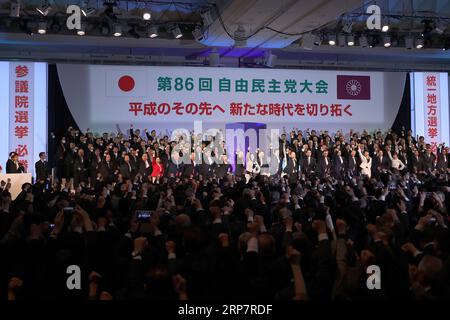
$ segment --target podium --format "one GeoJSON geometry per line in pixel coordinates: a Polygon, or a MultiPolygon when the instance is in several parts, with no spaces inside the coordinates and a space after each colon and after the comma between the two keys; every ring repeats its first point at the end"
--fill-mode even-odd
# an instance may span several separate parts
{"type": "Polygon", "coordinates": [[[28,173],[4,174],[0,173],[0,182],[3,181],[7,182],[8,179],[12,180],[11,181],[11,187],[9,191],[11,194],[12,200],[16,200],[14,199],[19,195],[22,190],[22,185],[26,183],[32,183],[32,173],[28,173]]]}

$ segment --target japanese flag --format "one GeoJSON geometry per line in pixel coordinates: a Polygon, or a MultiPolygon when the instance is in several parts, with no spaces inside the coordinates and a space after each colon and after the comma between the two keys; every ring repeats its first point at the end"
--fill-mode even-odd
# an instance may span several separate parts
{"type": "Polygon", "coordinates": [[[147,93],[147,75],[145,71],[139,71],[121,70],[119,71],[108,71],[105,73],[106,81],[106,96],[111,97],[145,97],[147,93]]]}

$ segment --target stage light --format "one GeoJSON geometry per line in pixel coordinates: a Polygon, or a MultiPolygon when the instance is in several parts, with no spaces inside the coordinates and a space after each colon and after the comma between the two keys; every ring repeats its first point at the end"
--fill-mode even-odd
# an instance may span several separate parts
{"type": "Polygon", "coordinates": [[[342,30],[344,33],[348,33],[348,34],[352,32],[353,23],[354,22],[350,21],[348,22],[343,26],[342,30]]]}
{"type": "Polygon", "coordinates": [[[206,37],[205,34],[200,26],[197,26],[192,33],[194,38],[197,42],[201,42],[202,41],[207,38],[206,37]]]}
{"type": "Polygon", "coordinates": [[[176,39],[178,39],[184,36],[183,35],[183,34],[180,29],[178,25],[172,30],[172,32],[173,34],[176,39]]]}
{"type": "Polygon", "coordinates": [[[83,24],[81,24],[81,28],[77,30],[77,35],[82,36],[86,35],[85,34],[85,25],[83,24]]]}
{"type": "Polygon", "coordinates": [[[364,35],[360,37],[359,40],[360,47],[364,48],[368,46],[368,40],[367,36],[364,35]]]}
{"type": "Polygon", "coordinates": [[[350,46],[354,46],[355,43],[354,36],[350,35],[347,37],[347,45],[350,46]]]}
{"type": "Polygon", "coordinates": [[[148,26],[147,29],[147,33],[150,38],[154,38],[158,37],[158,28],[155,26],[148,26]]]}
{"type": "Polygon", "coordinates": [[[203,25],[206,27],[212,24],[214,21],[212,17],[211,13],[209,9],[208,9],[201,11],[200,14],[201,17],[203,22],[203,25]]]}
{"type": "Polygon", "coordinates": [[[120,37],[122,34],[122,26],[119,24],[114,24],[113,30],[114,30],[113,36],[114,35],[116,37],[120,37]]]}
{"type": "Polygon", "coordinates": [[[414,42],[412,37],[411,36],[407,36],[406,38],[405,36],[405,48],[409,50],[413,49],[414,46],[414,42]]]}
{"type": "Polygon", "coordinates": [[[84,9],[85,8],[81,9],[82,14],[86,17],[88,17],[94,13],[95,13],[96,9],[94,8],[88,8],[84,9]]]}
{"type": "Polygon", "coordinates": [[[263,64],[267,67],[272,68],[275,66],[277,60],[277,56],[273,54],[269,51],[267,51],[264,56],[263,64]]]}
{"type": "Polygon", "coordinates": [[[41,34],[46,34],[47,30],[47,23],[45,22],[39,22],[38,25],[38,33],[41,34]]]}
{"type": "Polygon", "coordinates": [[[391,46],[391,37],[389,36],[385,36],[384,39],[384,47],[387,48],[391,46]]]}
{"type": "Polygon", "coordinates": [[[439,34],[443,34],[445,31],[447,27],[447,24],[446,23],[442,21],[438,21],[436,24],[435,31],[439,34]]]}
{"type": "Polygon", "coordinates": [[[314,45],[319,46],[320,46],[322,41],[322,37],[319,35],[314,35],[314,42],[313,40],[314,45]]]}
{"type": "Polygon", "coordinates": [[[423,48],[424,44],[424,42],[423,38],[420,37],[416,39],[416,48],[419,49],[423,48]]]}
{"type": "Polygon", "coordinates": [[[306,50],[312,50],[312,49],[314,45],[315,38],[313,34],[312,33],[308,33],[302,36],[302,48],[306,50]]]}
{"type": "Polygon", "coordinates": [[[15,2],[11,3],[10,8],[10,17],[19,17],[20,15],[20,4],[18,3],[13,3],[15,2]]]}
{"type": "Polygon", "coordinates": [[[334,35],[328,35],[328,44],[331,46],[335,46],[336,44],[336,36],[334,35]]]}
{"type": "Polygon", "coordinates": [[[148,21],[149,20],[151,19],[151,13],[148,11],[144,11],[142,16],[144,20],[148,21]]]}
{"type": "Polygon", "coordinates": [[[44,16],[47,16],[50,10],[51,10],[51,6],[47,3],[45,3],[45,4],[36,8],[37,11],[44,16]]]}

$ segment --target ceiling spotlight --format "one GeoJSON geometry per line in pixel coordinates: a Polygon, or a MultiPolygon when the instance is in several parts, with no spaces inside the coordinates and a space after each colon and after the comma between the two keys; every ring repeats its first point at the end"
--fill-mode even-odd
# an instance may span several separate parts
{"type": "Polygon", "coordinates": [[[116,37],[120,37],[122,34],[122,26],[119,24],[114,24],[113,31],[113,35],[116,37]]]}
{"type": "Polygon", "coordinates": [[[47,23],[43,21],[44,22],[39,22],[38,25],[38,33],[41,34],[46,34],[47,28],[47,23]]]}
{"type": "Polygon", "coordinates": [[[406,38],[405,36],[405,48],[409,50],[413,49],[414,46],[414,42],[412,37],[411,36],[407,36],[406,38]]]}
{"type": "Polygon", "coordinates": [[[359,41],[360,47],[364,48],[368,46],[368,40],[367,36],[363,35],[361,37],[360,35],[359,41]]]}
{"type": "Polygon", "coordinates": [[[419,49],[423,48],[424,44],[424,42],[423,38],[420,37],[416,39],[416,48],[419,49]]]}
{"type": "Polygon", "coordinates": [[[389,36],[385,36],[384,39],[384,47],[388,48],[389,47],[391,46],[391,37],[389,36]]]}
{"type": "Polygon", "coordinates": [[[331,47],[332,46],[336,45],[336,36],[334,35],[328,35],[328,43],[331,47]]]}
{"type": "Polygon", "coordinates": [[[148,21],[149,20],[151,19],[151,13],[148,11],[144,11],[142,16],[144,20],[148,21]]]}
{"type": "Polygon", "coordinates": [[[442,21],[438,21],[436,24],[436,25],[435,29],[436,33],[441,34],[443,34],[445,31],[447,27],[446,23],[442,21]]]}
{"type": "Polygon", "coordinates": [[[277,60],[277,56],[273,54],[269,51],[266,51],[264,56],[263,63],[266,67],[273,68],[275,65],[277,60]]]}
{"type": "Polygon", "coordinates": [[[82,14],[86,17],[87,17],[91,15],[94,13],[95,13],[96,9],[94,8],[85,8],[81,9],[82,14]]]}
{"type": "Polygon", "coordinates": [[[194,38],[197,42],[200,42],[206,39],[206,35],[205,34],[200,26],[197,26],[192,33],[194,38]]]}
{"type": "Polygon", "coordinates": [[[351,21],[349,21],[343,26],[342,31],[345,33],[350,33],[352,32],[353,22],[351,21]]]}
{"type": "Polygon", "coordinates": [[[338,36],[338,43],[340,47],[345,47],[346,43],[346,39],[345,35],[342,34],[338,36]]]}
{"type": "Polygon", "coordinates": [[[36,8],[37,11],[44,16],[47,16],[50,10],[51,10],[51,6],[47,3],[45,3],[45,4],[41,6],[36,8]]]}
{"type": "Polygon", "coordinates": [[[178,39],[182,37],[183,35],[183,34],[180,29],[178,25],[176,25],[174,29],[172,31],[173,34],[176,39],[178,39]]]}
{"type": "Polygon", "coordinates": [[[200,12],[200,15],[203,21],[203,25],[206,27],[212,24],[214,21],[212,17],[211,12],[209,9],[205,9],[200,12]]]}
{"type": "Polygon", "coordinates": [[[313,40],[314,45],[319,46],[320,46],[322,41],[322,37],[319,35],[314,35],[314,42],[313,40]]]}
{"type": "Polygon", "coordinates": [[[18,3],[12,2],[10,8],[10,17],[19,17],[20,15],[20,4],[18,3]]]}
{"type": "Polygon", "coordinates": [[[150,38],[153,38],[158,37],[158,28],[155,26],[152,25],[147,27],[147,33],[150,38]]]}
{"type": "Polygon", "coordinates": [[[82,36],[86,35],[85,34],[85,25],[83,24],[82,23],[80,29],[77,30],[77,35],[82,36]]]}
{"type": "Polygon", "coordinates": [[[302,48],[306,50],[312,50],[315,41],[315,37],[312,33],[308,33],[302,36],[302,48]]]}
{"type": "Polygon", "coordinates": [[[354,36],[350,35],[347,37],[347,45],[350,46],[354,46],[355,43],[354,36]]]}

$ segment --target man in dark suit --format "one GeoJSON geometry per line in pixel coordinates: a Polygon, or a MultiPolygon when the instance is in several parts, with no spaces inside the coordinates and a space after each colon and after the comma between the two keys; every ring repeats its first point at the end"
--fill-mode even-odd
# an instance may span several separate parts
{"type": "Polygon", "coordinates": [[[303,158],[302,165],[302,170],[306,177],[310,178],[315,173],[316,169],[316,160],[313,156],[312,158],[312,154],[311,150],[307,150],[306,153],[305,157],[303,158]]]}
{"type": "Polygon", "coordinates": [[[171,159],[169,159],[167,167],[165,174],[169,177],[180,177],[184,169],[183,167],[184,165],[180,159],[179,153],[175,152],[172,155],[171,159]]]}
{"type": "Polygon", "coordinates": [[[49,177],[50,173],[50,169],[47,161],[46,160],[46,156],[45,152],[40,152],[39,154],[39,158],[40,158],[35,164],[36,181],[44,181],[49,177]]]}
{"type": "Polygon", "coordinates": [[[148,160],[148,156],[145,152],[139,160],[138,169],[138,173],[143,177],[143,181],[147,181],[147,177],[149,177],[152,171],[152,165],[150,161],[148,160]]]}
{"type": "Polygon", "coordinates": [[[412,172],[418,172],[422,170],[422,161],[420,155],[419,150],[415,149],[413,152],[413,153],[410,158],[409,165],[408,169],[412,172]]]}
{"type": "Polygon", "coordinates": [[[356,177],[358,173],[359,164],[358,159],[356,156],[356,151],[354,150],[352,150],[349,155],[347,159],[346,167],[347,173],[350,177],[356,177]]]}
{"type": "Polygon", "coordinates": [[[81,182],[85,182],[87,179],[87,162],[84,156],[84,149],[80,148],[78,151],[76,158],[74,160],[74,183],[76,187],[81,182]]]}
{"type": "Polygon", "coordinates": [[[134,169],[131,164],[130,161],[130,157],[127,153],[123,158],[123,162],[120,166],[120,172],[123,178],[126,179],[134,179],[135,173],[134,169]]]}
{"type": "Polygon", "coordinates": [[[293,183],[297,182],[298,178],[298,162],[296,158],[296,155],[294,151],[289,151],[288,154],[286,166],[284,169],[284,171],[288,177],[288,179],[289,183],[293,183]]]}
{"type": "Polygon", "coordinates": [[[339,180],[342,180],[345,174],[345,163],[341,153],[341,150],[337,150],[333,158],[332,164],[333,166],[332,172],[334,177],[339,180]]]}
{"type": "Polygon", "coordinates": [[[331,170],[332,166],[331,161],[328,156],[328,150],[324,150],[322,153],[322,154],[319,159],[318,166],[319,175],[320,179],[323,179],[331,174],[331,170]]]}
{"type": "Polygon", "coordinates": [[[444,171],[448,169],[449,168],[448,155],[448,148],[444,147],[444,145],[442,144],[438,147],[437,158],[436,169],[440,171],[444,171]]]}
{"type": "Polygon", "coordinates": [[[388,156],[384,155],[383,151],[381,150],[380,149],[377,153],[377,155],[374,159],[374,166],[372,166],[372,172],[376,175],[377,175],[389,169],[390,167],[390,162],[388,156]]]}
{"type": "Polygon", "coordinates": [[[103,179],[106,183],[110,183],[114,180],[115,166],[113,162],[112,161],[110,153],[106,153],[105,156],[100,165],[99,172],[102,175],[103,179]]]}
{"type": "Polygon", "coordinates": [[[425,153],[422,156],[422,170],[426,172],[429,172],[434,170],[435,166],[435,156],[432,152],[431,150],[431,146],[427,145],[425,153]]]}
{"type": "Polygon", "coordinates": [[[6,166],[6,172],[7,174],[12,173],[23,173],[26,171],[24,167],[19,163],[18,158],[19,158],[17,153],[13,152],[10,153],[10,157],[7,161],[6,166]]]}
{"type": "Polygon", "coordinates": [[[189,178],[194,177],[197,175],[198,171],[198,164],[196,161],[195,153],[193,152],[192,152],[188,163],[184,163],[182,175],[183,178],[189,178]]]}

